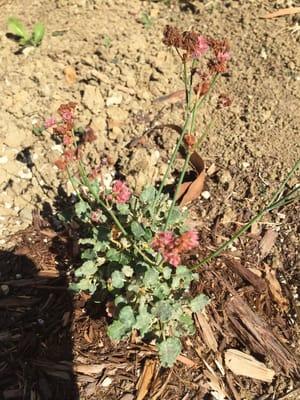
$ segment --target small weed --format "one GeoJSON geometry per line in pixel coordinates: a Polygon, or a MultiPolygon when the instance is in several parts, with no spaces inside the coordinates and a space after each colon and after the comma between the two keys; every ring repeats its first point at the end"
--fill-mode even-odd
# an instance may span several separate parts
{"type": "Polygon", "coordinates": [[[105,48],[110,48],[112,43],[112,39],[107,35],[104,35],[103,40],[103,44],[105,48]]]}
{"type": "Polygon", "coordinates": [[[43,39],[45,32],[45,28],[44,23],[38,22],[34,25],[32,33],[30,35],[21,20],[15,17],[9,17],[7,23],[8,29],[15,37],[18,41],[21,46],[24,47],[32,46],[36,47],[40,45],[43,39]]]}
{"type": "Polygon", "coordinates": [[[148,13],[148,11],[147,13],[146,11],[141,14],[140,21],[144,26],[147,29],[151,28],[153,25],[153,20],[148,13]]]}

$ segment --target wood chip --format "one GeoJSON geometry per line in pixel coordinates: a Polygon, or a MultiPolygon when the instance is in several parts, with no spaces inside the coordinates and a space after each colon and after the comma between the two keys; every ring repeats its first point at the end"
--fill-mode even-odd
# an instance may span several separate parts
{"type": "Polygon", "coordinates": [[[262,17],[262,18],[269,19],[275,18],[283,16],[290,15],[298,13],[300,13],[300,7],[291,7],[287,8],[281,9],[280,10],[273,12],[269,13],[262,17]]]}
{"type": "Polygon", "coordinates": [[[225,310],[227,315],[236,332],[236,336],[243,344],[247,344],[252,353],[257,353],[269,357],[273,362],[275,370],[282,370],[287,373],[299,372],[298,362],[294,354],[284,346],[281,342],[270,329],[268,324],[255,313],[251,309],[245,301],[238,295],[235,295],[226,303],[225,310]]]}
{"type": "Polygon", "coordinates": [[[103,371],[107,366],[107,364],[75,364],[74,366],[74,370],[77,374],[78,373],[85,375],[90,375],[101,374],[103,371]]]}
{"type": "Polygon", "coordinates": [[[138,391],[136,400],[143,400],[146,396],[149,390],[150,384],[154,375],[156,367],[156,362],[153,360],[147,359],[142,373],[140,377],[136,386],[136,388],[138,391]]]}
{"type": "Polygon", "coordinates": [[[272,382],[275,372],[275,371],[266,367],[263,363],[258,361],[253,357],[238,350],[234,349],[230,349],[225,351],[225,364],[234,374],[244,376],[251,378],[260,380],[266,382],[272,382]]]}
{"type": "Polygon", "coordinates": [[[218,345],[213,333],[213,332],[203,312],[199,312],[195,314],[196,322],[197,325],[200,330],[200,333],[204,342],[207,346],[207,347],[215,352],[217,352],[218,348],[218,345]]]}
{"type": "Polygon", "coordinates": [[[272,229],[268,229],[264,235],[260,243],[260,247],[261,257],[263,259],[269,254],[273,246],[274,245],[278,235],[278,232],[277,232],[272,229]]]}
{"type": "Polygon", "coordinates": [[[266,279],[268,283],[271,294],[273,298],[280,307],[281,311],[287,311],[289,303],[287,299],[283,296],[280,284],[276,276],[276,271],[273,270],[266,264],[265,263],[266,279]]]}
{"type": "Polygon", "coordinates": [[[226,265],[232,269],[230,270],[232,270],[239,275],[248,282],[258,291],[261,293],[266,291],[267,287],[266,282],[256,274],[249,269],[247,268],[238,261],[231,257],[226,257],[225,260],[226,265]]]}
{"type": "Polygon", "coordinates": [[[178,361],[184,364],[188,367],[191,368],[196,366],[196,363],[190,359],[183,355],[179,355],[176,359],[176,361],[178,361]]]}

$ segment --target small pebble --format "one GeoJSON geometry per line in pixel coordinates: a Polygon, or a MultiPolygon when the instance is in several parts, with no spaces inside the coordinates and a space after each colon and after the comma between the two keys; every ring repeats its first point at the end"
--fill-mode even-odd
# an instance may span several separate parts
{"type": "Polygon", "coordinates": [[[112,381],[112,379],[108,377],[106,377],[102,383],[101,386],[103,387],[107,387],[111,385],[112,381]]]}
{"type": "Polygon", "coordinates": [[[201,195],[203,199],[208,200],[211,196],[211,195],[209,191],[203,191],[201,195]]]}
{"type": "Polygon", "coordinates": [[[9,286],[5,284],[2,284],[0,288],[1,288],[1,292],[5,295],[7,295],[9,292],[9,286]]]}

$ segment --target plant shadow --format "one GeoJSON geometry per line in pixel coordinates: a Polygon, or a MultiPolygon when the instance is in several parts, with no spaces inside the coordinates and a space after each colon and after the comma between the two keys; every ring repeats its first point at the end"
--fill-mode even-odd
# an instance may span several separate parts
{"type": "Polygon", "coordinates": [[[16,247],[10,251],[0,251],[0,358],[0,399],[39,399],[52,400],[67,399],[74,400],[79,399],[75,377],[73,373],[73,357],[71,330],[70,332],[73,310],[73,302],[71,293],[67,290],[66,271],[64,265],[56,265],[56,255],[51,252],[48,244],[37,232],[30,228],[16,237],[16,247]]]}

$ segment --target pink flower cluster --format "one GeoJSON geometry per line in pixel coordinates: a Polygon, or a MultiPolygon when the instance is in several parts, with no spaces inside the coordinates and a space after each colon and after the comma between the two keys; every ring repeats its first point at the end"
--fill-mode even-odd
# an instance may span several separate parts
{"type": "Polygon", "coordinates": [[[193,58],[198,58],[205,54],[208,50],[209,49],[209,45],[208,41],[204,36],[200,35],[197,38],[197,42],[192,55],[193,58]]]}
{"type": "Polygon", "coordinates": [[[175,267],[179,265],[181,261],[181,255],[186,252],[198,246],[199,242],[198,234],[195,230],[191,230],[184,233],[180,237],[175,237],[174,233],[169,231],[164,232],[160,232],[156,234],[152,242],[152,248],[162,254],[164,260],[168,262],[175,267]]]}
{"type": "Polygon", "coordinates": [[[128,202],[131,196],[131,192],[125,183],[119,180],[116,180],[113,184],[112,188],[112,192],[113,196],[117,203],[124,203],[128,202]]]}

